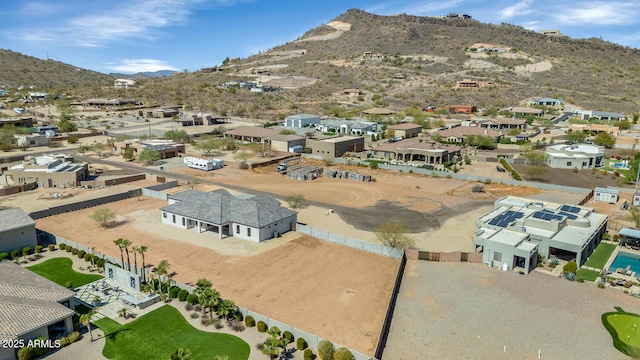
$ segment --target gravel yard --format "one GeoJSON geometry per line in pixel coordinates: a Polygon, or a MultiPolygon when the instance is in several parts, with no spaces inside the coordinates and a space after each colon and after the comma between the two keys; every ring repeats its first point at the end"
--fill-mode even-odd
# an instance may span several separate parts
{"type": "Polygon", "coordinates": [[[511,272],[504,272],[478,264],[454,263],[440,263],[424,261],[408,261],[383,359],[401,359],[405,360],[430,358],[451,359],[536,359],[540,350],[542,359],[627,359],[613,347],[611,337],[601,323],[601,314],[614,310],[614,306],[621,306],[625,311],[640,313],[640,300],[613,289],[600,289],[593,285],[585,283],[574,283],[537,272],[524,276],[511,272]]]}

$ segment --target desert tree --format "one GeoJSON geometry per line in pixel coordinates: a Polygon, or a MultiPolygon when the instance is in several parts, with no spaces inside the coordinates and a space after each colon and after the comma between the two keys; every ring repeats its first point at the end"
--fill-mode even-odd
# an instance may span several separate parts
{"type": "Polygon", "coordinates": [[[616,141],[616,138],[612,135],[608,133],[603,131],[604,132],[599,132],[594,138],[593,140],[594,144],[598,145],[603,146],[606,148],[611,148],[615,145],[616,141]]]}
{"type": "Polygon", "coordinates": [[[104,228],[108,228],[113,226],[116,215],[111,209],[105,207],[103,208],[96,208],[90,216],[90,218],[97,222],[100,226],[104,228]]]}
{"type": "Polygon", "coordinates": [[[170,130],[165,132],[164,137],[164,138],[168,140],[172,140],[177,142],[184,143],[188,141],[189,140],[189,136],[187,132],[186,131],[181,129],[182,130],[170,130]]]}
{"type": "Polygon", "coordinates": [[[132,147],[126,147],[123,151],[122,155],[125,160],[129,161],[134,159],[135,149],[132,147]]]}
{"type": "Polygon", "coordinates": [[[145,165],[151,165],[157,161],[160,160],[161,156],[159,152],[156,150],[149,148],[144,148],[138,155],[137,160],[145,165]]]}
{"type": "Polygon", "coordinates": [[[387,221],[376,227],[374,231],[377,239],[379,241],[384,245],[400,249],[405,249],[414,246],[414,239],[406,233],[403,223],[398,221],[387,221]]]}
{"type": "Polygon", "coordinates": [[[246,148],[242,148],[244,149],[240,149],[234,156],[234,159],[241,164],[239,167],[242,169],[246,169],[248,167],[247,164],[248,160],[252,157],[252,153],[248,152],[246,148]]]}

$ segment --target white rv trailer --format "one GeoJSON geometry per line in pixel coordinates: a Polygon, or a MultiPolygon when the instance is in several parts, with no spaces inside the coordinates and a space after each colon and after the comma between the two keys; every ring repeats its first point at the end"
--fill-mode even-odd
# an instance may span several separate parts
{"type": "Polygon", "coordinates": [[[223,168],[224,164],[223,160],[217,159],[204,159],[193,157],[185,157],[184,162],[188,167],[198,169],[204,170],[208,171],[223,168]]]}

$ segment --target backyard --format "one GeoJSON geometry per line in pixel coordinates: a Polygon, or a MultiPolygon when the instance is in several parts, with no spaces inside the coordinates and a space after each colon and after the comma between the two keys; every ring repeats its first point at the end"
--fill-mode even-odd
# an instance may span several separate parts
{"type": "Polygon", "coordinates": [[[640,316],[636,314],[626,312],[619,307],[616,307],[617,312],[608,312],[602,315],[602,323],[612,336],[614,346],[620,351],[634,358],[640,357],[640,335],[636,325],[640,322],[640,316]]]}
{"type": "Polygon", "coordinates": [[[587,260],[583,265],[582,268],[577,271],[577,276],[585,280],[590,281],[595,281],[600,275],[600,271],[596,271],[583,268],[586,267],[590,267],[602,270],[611,256],[617,245],[601,242],[594,250],[587,260]]]}
{"type": "Polygon", "coordinates": [[[72,260],[65,257],[58,258],[54,258],[26,268],[62,286],[66,287],[70,281],[75,288],[103,278],[101,275],[85,274],[77,272],[72,269],[72,260]]]}
{"type": "Polygon", "coordinates": [[[222,357],[227,356],[229,360],[244,360],[248,359],[250,351],[249,345],[238,337],[226,334],[207,332],[196,329],[187,322],[178,310],[170,306],[162,306],[162,307],[125,325],[121,325],[113,320],[106,318],[95,321],[95,325],[105,332],[106,344],[102,354],[109,359],[168,359],[176,349],[181,348],[190,350],[192,354],[192,359],[203,359],[218,355],[222,357]]]}

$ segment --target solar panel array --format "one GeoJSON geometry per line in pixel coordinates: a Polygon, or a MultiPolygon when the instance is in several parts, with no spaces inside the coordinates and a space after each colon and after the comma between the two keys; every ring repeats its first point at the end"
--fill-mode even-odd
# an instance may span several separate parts
{"type": "Polygon", "coordinates": [[[560,211],[558,214],[565,216],[570,219],[572,220],[576,220],[577,218],[577,216],[573,214],[568,213],[563,211],[560,211]]]}
{"type": "Polygon", "coordinates": [[[504,228],[514,221],[524,216],[523,212],[509,210],[504,213],[497,216],[490,221],[488,225],[492,225],[504,228]]]}
{"type": "Polygon", "coordinates": [[[579,213],[581,209],[580,208],[568,205],[563,205],[561,208],[562,211],[575,214],[579,213]]]}
{"type": "Polygon", "coordinates": [[[558,221],[562,221],[563,220],[563,216],[559,215],[554,214],[556,213],[540,211],[536,211],[533,215],[534,218],[540,219],[548,221],[554,220],[558,221]]]}

